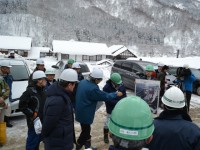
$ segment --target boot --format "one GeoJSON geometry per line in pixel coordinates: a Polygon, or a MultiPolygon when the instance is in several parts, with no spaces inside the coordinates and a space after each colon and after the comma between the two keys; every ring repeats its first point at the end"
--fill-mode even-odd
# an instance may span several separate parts
{"type": "Polygon", "coordinates": [[[108,144],[109,143],[108,132],[109,134],[109,129],[105,129],[104,127],[104,143],[108,144]]]}
{"type": "Polygon", "coordinates": [[[76,146],[76,150],[81,150],[82,146],[83,145],[79,145],[77,141],[76,146]]]}
{"type": "Polygon", "coordinates": [[[10,128],[14,127],[13,126],[10,122],[10,118],[8,116],[4,116],[4,121],[6,122],[6,126],[10,128]]]}
{"type": "Polygon", "coordinates": [[[97,149],[91,146],[91,140],[90,138],[88,141],[87,140],[84,146],[85,146],[85,149],[97,150],[97,149]]]}

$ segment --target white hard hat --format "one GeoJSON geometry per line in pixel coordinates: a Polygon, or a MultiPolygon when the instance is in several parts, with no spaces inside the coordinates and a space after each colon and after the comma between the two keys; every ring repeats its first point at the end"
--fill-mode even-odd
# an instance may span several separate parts
{"type": "Polygon", "coordinates": [[[103,77],[103,71],[102,70],[98,68],[94,68],[91,74],[90,75],[91,77],[96,78],[102,79],[103,77]]]}
{"type": "Polygon", "coordinates": [[[158,65],[159,67],[163,67],[165,65],[161,62],[159,62],[158,65]]]}
{"type": "Polygon", "coordinates": [[[167,106],[174,108],[183,108],[185,105],[185,100],[183,92],[178,88],[174,86],[172,87],[165,92],[163,97],[162,98],[162,102],[167,106]]]}
{"type": "Polygon", "coordinates": [[[32,79],[34,80],[44,78],[46,78],[46,76],[44,72],[39,70],[37,72],[36,70],[33,74],[32,79]]]}
{"type": "Polygon", "coordinates": [[[9,68],[13,66],[11,66],[9,61],[2,61],[0,64],[1,67],[8,67],[9,68]]]}
{"type": "Polygon", "coordinates": [[[47,68],[45,72],[46,75],[50,74],[48,75],[52,74],[55,74],[55,69],[51,68],[47,68]]]}
{"type": "Polygon", "coordinates": [[[36,64],[39,65],[44,65],[44,60],[40,59],[37,59],[36,64]]]}
{"type": "Polygon", "coordinates": [[[77,62],[76,62],[72,64],[72,68],[75,69],[81,68],[79,63],[77,62]]]}
{"type": "Polygon", "coordinates": [[[187,69],[189,68],[189,65],[188,64],[184,64],[183,67],[187,69]]]}
{"type": "Polygon", "coordinates": [[[66,81],[73,82],[77,82],[78,80],[78,75],[76,71],[70,68],[68,69],[63,70],[63,72],[61,74],[59,79],[66,81]]]}

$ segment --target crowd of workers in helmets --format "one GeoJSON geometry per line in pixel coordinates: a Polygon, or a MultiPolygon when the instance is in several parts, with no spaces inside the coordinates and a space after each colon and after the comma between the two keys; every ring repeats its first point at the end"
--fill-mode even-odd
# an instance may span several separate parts
{"type": "MultiPolygon", "coordinates": [[[[61,74],[58,81],[53,80],[55,74],[50,70],[44,68],[44,61],[38,58],[36,68],[31,76],[28,88],[27,89],[20,98],[19,107],[26,116],[28,129],[26,144],[26,150],[37,150],[41,141],[44,141],[44,146],[46,150],[68,150],[73,149],[74,143],[76,146],[76,150],[82,149],[83,146],[86,149],[95,149],[91,143],[91,125],[94,119],[96,106],[98,101],[105,101],[106,106],[107,116],[104,127],[104,142],[109,143],[108,131],[114,144],[109,146],[109,150],[140,150],[145,147],[151,150],[167,150],[171,149],[182,150],[196,150],[200,149],[200,131],[199,127],[192,123],[190,116],[182,110],[185,106],[184,93],[178,88],[172,87],[166,91],[161,99],[164,111],[159,116],[153,120],[150,108],[146,102],[139,97],[135,96],[126,97],[126,90],[123,84],[120,74],[116,73],[112,73],[103,90],[100,90],[98,84],[103,80],[103,71],[95,67],[92,71],[89,79],[82,79],[80,71],[80,65],[69,59],[69,66],[61,74]],[[81,132],[76,142],[74,127],[74,119],[80,123],[81,132]],[[73,106],[71,98],[73,94],[75,94],[75,103],[73,106]],[[36,124],[38,121],[38,117],[41,124],[36,124]],[[76,86],[76,92],[74,93],[73,92],[76,86]],[[48,75],[52,75],[52,77],[47,77],[48,75]],[[45,70],[48,72],[45,75],[45,70]],[[50,84],[47,86],[47,81],[50,84]],[[75,119],[74,116],[74,110],[75,112],[75,119]]],[[[146,66],[147,74],[147,79],[152,79],[152,66],[146,66]]]]}

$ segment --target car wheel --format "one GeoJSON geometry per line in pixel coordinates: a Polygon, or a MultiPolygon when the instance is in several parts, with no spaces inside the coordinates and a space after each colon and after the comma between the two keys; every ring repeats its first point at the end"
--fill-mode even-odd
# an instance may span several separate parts
{"type": "Polygon", "coordinates": [[[200,96],[200,86],[198,87],[197,88],[196,93],[198,93],[196,94],[200,96]]]}

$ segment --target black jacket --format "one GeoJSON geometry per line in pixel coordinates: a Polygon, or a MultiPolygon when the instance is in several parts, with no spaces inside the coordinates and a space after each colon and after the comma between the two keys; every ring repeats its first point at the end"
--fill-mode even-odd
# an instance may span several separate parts
{"type": "Polygon", "coordinates": [[[186,114],[184,114],[177,110],[178,111],[163,111],[154,121],[155,129],[153,135],[153,139],[148,146],[149,150],[200,150],[200,129],[196,124],[192,123],[190,117],[186,114]]]}
{"type": "Polygon", "coordinates": [[[112,80],[109,80],[105,83],[107,84],[103,87],[103,91],[107,92],[108,93],[116,92],[117,90],[123,93],[123,96],[115,98],[115,99],[111,101],[107,101],[105,102],[106,106],[106,110],[108,114],[112,114],[111,113],[115,106],[118,102],[119,101],[123,98],[127,96],[126,93],[126,89],[124,85],[123,86],[123,82],[119,87],[119,89],[115,89],[112,84],[111,81],[112,80]]]}
{"type": "Polygon", "coordinates": [[[48,150],[69,150],[73,149],[74,135],[74,123],[73,112],[70,99],[69,100],[68,93],[61,86],[60,87],[56,81],[55,83],[48,88],[47,93],[47,97],[44,109],[44,118],[42,130],[42,133],[44,137],[45,145],[45,149],[48,150]]]}
{"type": "Polygon", "coordinates": [[[27,122],[27,126],[30,128],[34,127],[33,126],[33,115],[36,110],[38,113],[38,115],[41,120],[42,123],[43,119],[43,109],[46,98],[46,94],[45,93],[44,88],[41,88],[36,86],[34,87],[27,87],[27,89],[22,95],[20,98],[19,104],[19,108],[26,116],[27,122]],[[38,109],[37,111],[37,107],[39,107],[38,109]]]}

